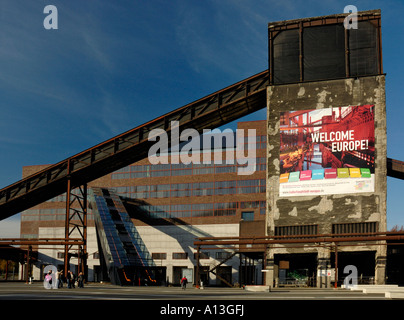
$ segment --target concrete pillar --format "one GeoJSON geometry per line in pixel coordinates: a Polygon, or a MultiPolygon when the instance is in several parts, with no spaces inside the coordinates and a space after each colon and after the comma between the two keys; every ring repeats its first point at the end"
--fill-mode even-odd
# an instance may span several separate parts
{"type": "Polygon", "coordinates": [[[331,278],[326,276],[326,271],[331,268],[330,267],[331,263],[330,256],[330,251],[326,248],[319,248],[318,250],[317,267],[317,288],[330,288],[331,286],[331,278]]]}
{"type": "Polygon", "coordinates": [[[265,280],[265,284],[271,288],[275,287],[274,286],[274,281],[276,277],[275,273],[274,258],[273,250],[271,250],[267,249],[266,260],[266,266],[265,270],[267,270],[264,274],[265,280]]]}
{"type": "Polygon", "coordinates": [[[377,250],[375,260],[376,258],[375,265],[375,284],[385,284],[386,276],[386,271],[387,251],[387,246],[385,245],[380,245],[377,250]]]}

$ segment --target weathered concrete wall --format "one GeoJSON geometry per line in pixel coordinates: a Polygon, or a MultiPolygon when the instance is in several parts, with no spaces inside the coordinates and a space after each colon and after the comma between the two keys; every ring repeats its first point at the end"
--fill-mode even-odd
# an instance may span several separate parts
{"type": "MultiPolygon", "coordinates": [[[[387,153],[385,86],[385,76],[379,76],[367,77],[272,86],[268,87],[267,95],[268,111],[267,184],[267,234],[270,235],[274,233],[275,226],[285,225],[318,224],[318,233],[331,233],[333,223],[377,222],[379,231],[386,231],[386,200],[387,178],[386,159],[387,153]],[[280,111],[292,111],[362,105],[375,104],[375,192],[371,193],[316,196],[308,196],[284,198],[279,196],[280,155],[280,111]]],[[[377,246],[377,257],[385,256],[385,246],[377,246]]],[[[382,270],[378,277],[380,280],[383,276],[384,268],[377,265],[376,270],[382,270]]],[[[297,249],[282,250],[290,253],[298,251],[297,249]]],[[[344,250],[359,250],[356,248],[344,248],[344,250]]],[[[268,256],[274,255],[273,249],[268,256]]]]}

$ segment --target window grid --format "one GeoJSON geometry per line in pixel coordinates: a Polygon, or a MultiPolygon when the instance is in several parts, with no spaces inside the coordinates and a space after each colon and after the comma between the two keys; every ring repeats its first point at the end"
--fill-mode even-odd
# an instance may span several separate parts
{"type": "Polygon", "coordinates": [[[155,219],[173,218],[196,217],[223,216],[235,216],[238,209],[247,208],[246,205],[253,209],[259,209],[261,214],[261,210],[264,210],[265,215],[265,209],[266,201],[252,201],[250,202],[236,202],[214,203],[185,204],[165,205],[144,205],[139,207],[144,213],[155,219]]]}
{"type": "Polygon", "coordinates": [[[377,222],[361,222],[357,223],[349,223],[333,224],[332,227],[332,233],[334,234],[355,233],[372,233],[377,232],[377,222]]]}
{"type": "MultiPolygon", "coordinates": [[[[233,173],[237,172],[237,168],[243,166],[238,164],[236,162],[232,164],[202,164],[204,163],[198,164],[166,164],[144,165],[131,165],[118,170],[112,173],[112,179],[130,179],[148,177],[179,176],[186,175],[214,174],[215,173],[219,174],[224,173],[233,173]]],[[[266,171],[266,157],[258,157],[255,159],[256,163],[256,171],[266,171]]],[[[259,143],[266,146],[266,142],[261,142],[259,143]]],[[[257,148],[258,149],[265,149],[263,148],[257,148]]],[[[263,136],[266,140],[266,136],[263,136]]]]}
{"type": "Polygon", "coordinates": [[[276,226],[275,229],[275,236],[285,236],[304,235],[313,235],[318,234],[318,225],[291,225],[289,226],[276,226]]]}
{"type": "Polygon", "coordinates": [[[191,183],[170,184],[156,185],[144,185],[120,187],[112,188],[118,195],[131,198],[138,199],[160,198],[179,197],[204,196],[237,194],[241,194],[266,193],[266,183],[265,179],[252,179],[250,180],[238,180],[191,183]]]}

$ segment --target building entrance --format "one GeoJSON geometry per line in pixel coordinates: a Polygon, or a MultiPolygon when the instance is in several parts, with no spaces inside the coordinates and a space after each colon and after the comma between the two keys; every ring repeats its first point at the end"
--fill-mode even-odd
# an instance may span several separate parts
{"type": "MultiPolygon", "coordinates": [[[[365,251],[359,252],[338,252],[337,260],[338,274],[338,284],[341,285],[348,273],[344,274],[344,268],[348,265],[352,265],[357,268],[358,284],[374,284],[375,278],[375,263],[376,251],[365,251]]],[[[333,251],[331,254],[331,267],[335,269],[335,254],[333,251]]]]}
{"type": "Polygon", "coordinates": [[[299,253],[295,254],[274,254],[275,272],[275,284],[280,287],[291,286],[299,286],[310,287],[315,286],[316,282],[317,258],[317,253],[304,253],[302,254],[299,253]],[[278,271],[276,276],[276,270],[278,271]]]}

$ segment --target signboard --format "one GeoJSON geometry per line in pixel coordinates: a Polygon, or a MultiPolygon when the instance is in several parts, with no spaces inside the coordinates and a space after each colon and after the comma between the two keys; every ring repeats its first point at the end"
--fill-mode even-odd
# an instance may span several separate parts
{"type": "Polygon", "coordinates": [[[335,268],[330,268],[332,269],[318,269],[317,272],[317,277],[329,277],[333,279],[335,278],[335,268]]]}
{"type": "Polygon", "coordinates": [[[280,197],[339,194],[346,194],[368,192],[374,192],[374,167],[375,162],[374,133],[374,105],[361,105],[307,110],[280,112],[280,188],[280,197]]]}

